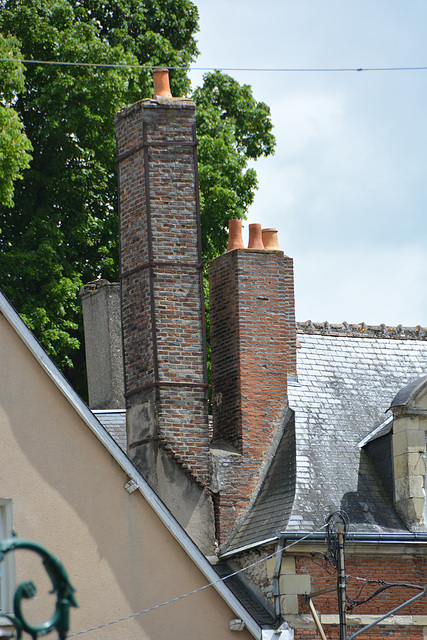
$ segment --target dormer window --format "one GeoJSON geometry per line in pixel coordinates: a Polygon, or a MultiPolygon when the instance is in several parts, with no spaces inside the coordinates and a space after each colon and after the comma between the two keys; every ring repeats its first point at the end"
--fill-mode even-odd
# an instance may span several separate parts
{"type": "Polygon", "coordinates": [[[393,413],[393,461],[394,495],[395,506],[406,525],[412,531],[426,531],[427,517],[425,488],[426,472],[426,443],[427,421],[427,376],[423,376],[401,389],[394,399],[390,407],[393,413]]]}

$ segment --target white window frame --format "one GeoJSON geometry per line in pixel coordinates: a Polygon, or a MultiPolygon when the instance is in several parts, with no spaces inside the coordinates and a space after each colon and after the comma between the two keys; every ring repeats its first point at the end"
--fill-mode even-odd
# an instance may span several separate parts
{"type": "MultiPolygon", "coordinates": [[[[3,562],[0,563],[0,617],[2,613],[11,613],[13,609],[13,597],[15,589],[15,571],[14,552],[10,552],[5,555],[3,562]]],[[[13,536],[12,500],[0,498],[0,541],[13,536]]]]}

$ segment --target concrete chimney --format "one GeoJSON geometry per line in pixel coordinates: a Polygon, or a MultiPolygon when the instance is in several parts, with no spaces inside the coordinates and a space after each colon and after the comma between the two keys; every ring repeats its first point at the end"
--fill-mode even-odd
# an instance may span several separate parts
{"type": "MultiPolygon", "coordinates": [[[[210,263],[210,310],[213,410],[213,453],[228,449],[230,453],[218,473],[218,494],[215,501],[217,529],[220,542],[224,542],[247,508],[277,442],[284,420],[287,407],[287,379],[296,377],[296,334],[294,302],[293,261],[279,250],[233,249],[210,263]]],[[[221,459],[217,457],[218,466],[221,459]]]]}
{"type": "Polygon", "coordinates": [[[88,381],[89,405],[91,409],[124,409],[125,405],[124,395],[122,339],[121,332],[120,285],[101,279],[89,283],[83,286],[79,292],[82,300],[85,341],[86,363],[88,381]]]}

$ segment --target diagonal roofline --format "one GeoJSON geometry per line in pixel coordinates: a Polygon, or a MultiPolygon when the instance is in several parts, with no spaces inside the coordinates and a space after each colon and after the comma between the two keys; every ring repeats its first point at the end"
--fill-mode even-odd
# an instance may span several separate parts
{"type": "Polygon", "coordinates": [[[144,498],[151,506],[162,522],[207,579],[232,610],[245,624],[249,632],[256,638],[260,639],[262,635],[262,630],[260,626],[222,580],[219,581],[218,575],[212,566],[143,477],[97,419],[89,408],[72,387],[47,354],[4,294],[0,290],[0,311],[52,381],[73,407],[76,412],[101,442],[122,469],[134,483],[144,498]]]}

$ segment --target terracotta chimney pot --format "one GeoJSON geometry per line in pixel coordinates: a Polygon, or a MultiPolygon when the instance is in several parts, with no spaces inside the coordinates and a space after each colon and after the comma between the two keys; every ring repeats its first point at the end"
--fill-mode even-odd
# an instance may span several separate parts
{"type": "Polygon", "coordinates": [[[265,248],[263,243],[261,229],[261,225],[257,223],[249,224],[249,241],[248,248],[255,249],[264,250],[265,248]]]}
{"type": "Polygon", "coordinates": [[[281,250],[278,241],[278,231],[273,228],[262,229],[262,239],[264,246],[265,250],[281,250]]]}
{"type": "Polygon", "coordinates": [[[172,98],[169,82],[169,73],[167,68],[159,68],[153,70],[154,97],[159,96],[170,98],[172,98]]]}
{"type": "Polygon", "coordinates": [[[229,251],[240,248],[244,248],[242,233],[242,221],[239,219],[230,219],[229,222],[229,239],[227,249],[229,251]]]}

